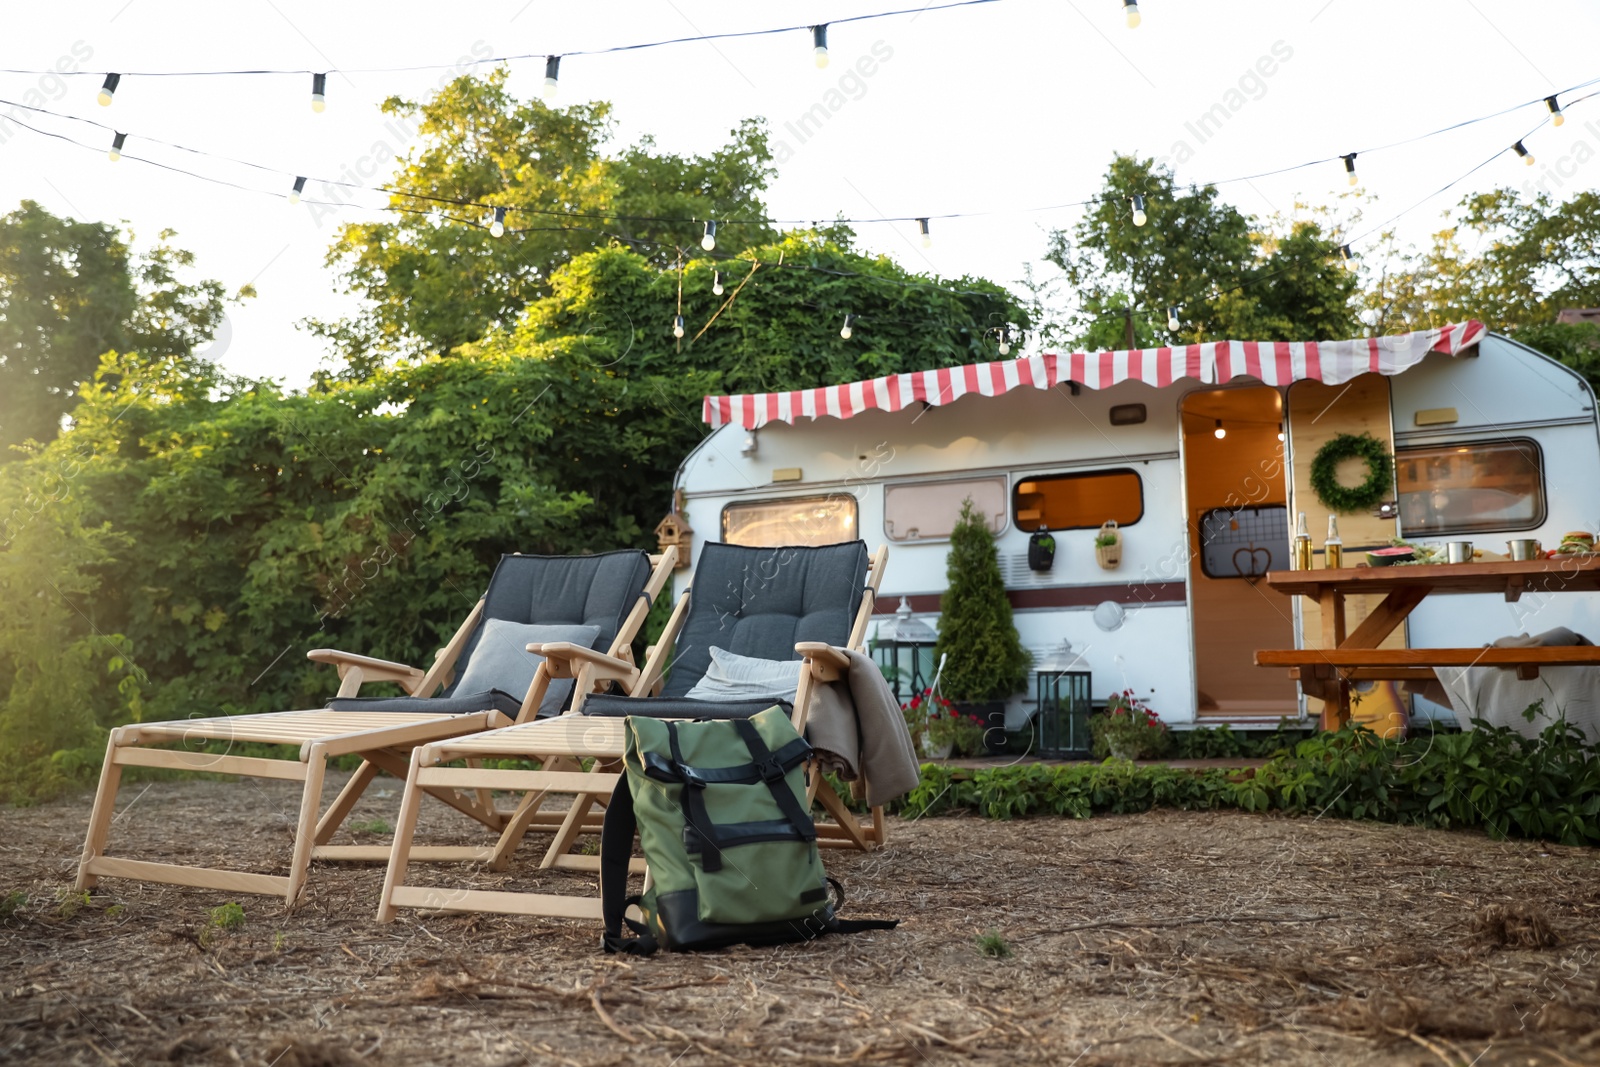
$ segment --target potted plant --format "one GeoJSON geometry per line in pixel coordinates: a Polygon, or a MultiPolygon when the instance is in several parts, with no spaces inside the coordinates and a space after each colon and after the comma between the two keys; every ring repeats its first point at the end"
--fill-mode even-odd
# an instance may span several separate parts
{"type": "Polygon", "coordinates": [[[1119,566],[1122,543],[1118,523],[1114,520],[1109,520],[1099,528],[1094,540],[1094,544],[1097,564],[1104,570],[1114,570],[1119,566]]]}
{"type": "Polygon", "coordinates": [[[939,636],[934,647],[935,663],[942,663],[940,690],[965,714],[985,724],[989,752],[998,754],[1005,746],[1005,700],[1026,688],[1031,657],[1019,640],[1001,573],[994,537],[982,512],[976,510],[970,498],[964,502],[958,522],[952,532],[947,564],[947,588],[942,598],[939,636]]]}
{"type": "Polygon", "coordinates": [[[1157,758],[1165,754],[1170,742],[1170,735],[1164,722],[1128,688],[1122,692],[1111,696],[1104,711],[1092,717],[1089,724],[1096,757],[1133,760],[1157,758]]]}
{"type": "Polygon", "coordinates": [[[1047,572],[1051,570],[1056,549],[1056,540],[1045,525],[1041,525],[1037,531],[1030,537],[1028,547],[1028,563],[1031,570],[1038,572],[1047,572]]]}
{"type": "Polygon", "coordinates": [[[964,757],[994,754],[989,742],[989,728],[987,723],[957,709],[947,701],[943,701],[944,707],[936,709],[930,716],[927,722],[928,748],[959,756],[964,757]]]}

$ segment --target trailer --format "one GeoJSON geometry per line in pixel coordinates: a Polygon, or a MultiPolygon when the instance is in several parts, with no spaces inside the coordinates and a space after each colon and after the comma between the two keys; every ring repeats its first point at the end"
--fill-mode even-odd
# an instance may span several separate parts
{"type": "MultiPolygon", "coordinates": [[[[1310,471],[1320,450],[1339,435],[1370,435],[1394,458],[1392,491],[1367,508],[1336,514],[1346,566],[1399,537],[1414,542],[1473,541],[1486,558],[1503,558],[1510,538],[1536,538],[1553,547],[1565,531],[1600,527],[1600,433],[1594,394],[1582,375],[1471,320],[1432,330],[1339,342],[1215,342],[1169,348],[1031,356],[785,393],[706,397],[703,417],[713,430],[680,464],[666,535],[749,544],[817,544],[857,538],[890,545],[889,565],[875,611],[881,625],[907,615],[937,627],[950,530],[964,500],[972,499],[994,531],[1017,630],[1039,665],[1065,642],[1091,673],[1094,699],[1131,689],[1174,727],[1223,724],[1245,729],[1313,719],[1322,711],[1284,672],[1253,666],[1256,649],[1316,647],[1321,632],[1315,602],[1273,594],[1260,581],[1267,571],[1289,569],[1297,516],[1305,513],[1320,568],[1330,509],[1312,488],[1310,471]],[[1044,529],[1056,540],[1049,567],[1030,545],[1044,529]],[[1096,552],[1096,537],[1115,530],[1118,552],[1096,552]]],[[[1421,647],[1482,644],[1504,635],[1562,625],[1600,637],[1600,597],[1526,598],[1518,603],[1477,595],[1428,601],[1391,640],[1421,647]]],[[[1389,726],[1407,714],[1449,714],[1382,682],[1367,684],[1356,717],[1389,726]]],[[[1011,698],[1007,726],[1021,729],[1034,708],[1032,691],[1011,698]]],[[[1358,485],[1368,472],[1359,458],[1336,467],[1340,485],[1358,485]]],[[[1353,627],[1372,604],[1355,604],[1353,627]]]]}

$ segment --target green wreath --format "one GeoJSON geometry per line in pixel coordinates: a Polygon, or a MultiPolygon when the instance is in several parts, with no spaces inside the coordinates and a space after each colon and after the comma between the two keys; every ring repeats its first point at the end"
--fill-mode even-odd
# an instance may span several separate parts
{"type": "Polygon", "coordinates": [[[1347,513],[1368,510],[1384,500],[1394,483],[1389,453],[1384,444],[1369,434],[1341,434],[1332,438],[1319,449],[1310,467],[1311,486],[1319,500],[1334,513],[1347,513]],[[1336,470],[1342,460],[1361,457],[1368,464],[1368,476],[1361,485],[1354,487],[1343,486],[1336,478],[1336,470]]]}

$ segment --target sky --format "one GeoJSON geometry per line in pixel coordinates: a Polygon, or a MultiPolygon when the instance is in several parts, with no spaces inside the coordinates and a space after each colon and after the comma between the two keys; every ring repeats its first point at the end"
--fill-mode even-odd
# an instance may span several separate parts
{"type": "MultiPolygon", "coordinates": [[[[1048,233],[1082,217],[1070,204],[1095,195],[1114,152],[1165,158],[1181,182],[1218,182],[1222,198],[1257,216],[1327,204],[1347,216],[1356,206],[1339,160],[1274,175],[1264,173],[1357,150],[1361,220],[1352,227],[1359,254],[1370,231],[1391,219],[1403,241],[1422,243],[1463,195],[1507,185],[1565,196],[1600,184],[1600,97],[1576,104],[1558,129],[1541,103],[1439,136],[1367,152],[1600,78],[1600,5],[1588,0],[1212,0],[1144,0],[1140,27],[1127,28],[1120,0],[1004,0],[831,26],[829,66],[817,68],[807,31],[565,58],[557,104],[603,99],[614,105],[619,147],[648,134],[666,152],[711,152],[748,115],[768,119],[780,168],[768,199],[774,218],[970,215],[932,221],[933,246],[923,249],[914,223],[858,225],[860,244],[918,271],[1015,283],[1043,254],[1048,233]],[[1521,137],[1536,160],[1530,167],[1507,149],[1521,137]],[[800,121],[820,103],[827,119],[800,121]]],[[[0,73],[0,114],[87,143],[88,149],[0,121],[0,211],[31,198],[58,215],[124,224],[144,247],[169,228],[197,257],[198,273],[260,294],[234,309],[208,353],[230,372],[302,387],[329,352],[298,323],[354,311],[324,259],[340,223],[376,218],[380,195],[338,209],[285,200],[294,175],[381,184],[412,145],[409,131],[378,110],[384,98],[422,99],[448,79],[501,55],[568,53],[671,38],[800,25],[913,6],[905,0],[787,0],[757,4],[700,0],[369,2],[293,0],[68,0],[9,8],[0,67],[48,73],[0,73]],[[325,112],[310,109],[310,76],[126,77],[109,108],[96,105],[100,76],[70,72],[269,69],[351,71],[329,75],[325,112]],[[129,133],[123,160],[109,161],[110,132],[74,121],[13,110],[25,103],[129,133]],[[151,144],[150,137],[269,168],[265,171],[151,144]],[[201,181],[131,157],[200,172],[241,188],[201,181]]],[[[544,77],[542,58],[511,62],[511,92],[536,97],[544,77]]]]}

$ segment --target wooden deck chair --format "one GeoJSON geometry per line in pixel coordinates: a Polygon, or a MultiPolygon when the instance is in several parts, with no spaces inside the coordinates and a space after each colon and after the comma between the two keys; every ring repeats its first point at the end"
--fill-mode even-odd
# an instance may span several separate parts
{"type": "MultiPolygon", "coordinates": [[[[561,639],[619,662],[632,661],[630,645],[676,564],[675,548],[656,557],[637,550],[568,557],[506,555],[499,561],[485,593],[426,672],[405,665],[327,649],[311,650],[309,659],[336,665],[341,681],[338,695],[323,709],[132,724],[111,732],[77,879],[80,892],[107,876],[280,896],[293,908],[303,890],[311,859],[386,860],[387,846],[332,845],[328,843],[380,770],[403,778],[414,746],[556,714],[587,677],[554,679],[548,666],[525,653],[529,635],[561,639]],[[159,767],[300,781],[304,785],[288,875],[180,865],[109,856],[105,852],[122,771],[125,766],[159,767]],[[194,751],[185,747],[199,740],[297,746],[298,760],[194,751]],[[363,761],[335,800],[323,811],[322,788],[328,759],[356,753],[363,761]],[[362,683],[398,682],[408,697],[358,698],[362,683]]],[[[510,813],[498,810],[489,791],[430,787],[427,792],[498,832],[510,813]]]]}
{"type": "MultiPolygon", "coordinates": [[[[710,543],[702,549],[691,590],[685,591],[643,668],[572,645],[539,647],[554,677],[588,677],[567,714],[544,722],[519,724],[479,735],[426,744],[413,750],[377,918],[392,921],[399,906],[600,919],[600,898],[406,885],[409,864],[420,852],[412,846],[421,794],[429,788],[488,788],[523,792],[525,801],[504,827],[492,861],[501,868],[525,835],[545,800],[561,794],[572,799],[540,867],[599,872],[599,856],[574,853],[580,836],[598,829],[598,815],[621,777],[625,716],[638,713],[667,718],[738,717],[772,707],[774,700],[708,701],[687,696],[710,667],[713,646],[747,657],[802,660],[792,718],[802,734],[815,686],[839,679],[849,664],[836,645],[861,650],[888,555],[886,546],[870,556],[863,541],[822,547],[756,548],[710,543]],[[541,770],[493,770],[440,766],[457,760],[540,759],[541,770]],[[618,683],[627,694],[588,693],[589,686],[618,683]]],[[[813,765],[809,770],[809,793],[836,821],[818,825],[819,845],[871,849],[884,841],[883,812],[876,807],[865,822],[852,813],[813,765]]]]}

